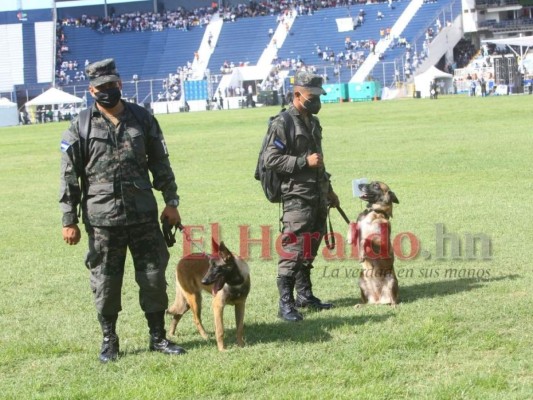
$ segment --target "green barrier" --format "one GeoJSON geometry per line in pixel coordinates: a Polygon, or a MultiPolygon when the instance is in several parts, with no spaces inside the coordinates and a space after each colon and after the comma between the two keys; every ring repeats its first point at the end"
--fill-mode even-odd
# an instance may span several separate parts
{"type": "Polygon", "coordinates": [[[346,83],[339,84],[327,84],[323,85],[323,88],[327,93],[321,96],[321,101],[324,103],[336,103],[348,101],[348,89],[346,83]]]}
{"type": "Polygon", "coordinates": [[[381,98],[381,86],[379,82],[375,81],[367,81],[369,82],[355,83],[348,83],[348,97],[350,101],[368,101],[377,100],[381,98]]]}

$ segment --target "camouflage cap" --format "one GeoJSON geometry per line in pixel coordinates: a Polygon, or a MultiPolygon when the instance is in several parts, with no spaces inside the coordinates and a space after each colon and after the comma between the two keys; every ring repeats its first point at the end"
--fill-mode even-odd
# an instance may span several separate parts
{"type": "Polygon", "coordinates": [[[319,95],[326,94],[325,90],[322,88],[323,80],[321,76],[314,74],[310,72],[301,70],[296,73],[294,77],[294,86],[299,86],[307,88],[311,93],[315,95],[319,95]]]}
{"type": "Polygon", "coordinates": [[[116,82],[120,80],[120,76],[116,69],[115,62],[113,58],[107,59],[95,62],[87,66],[85,71],[87,76],[90,81],[90,86],[96,87],[104,84],[110,82],[116,82]]]}

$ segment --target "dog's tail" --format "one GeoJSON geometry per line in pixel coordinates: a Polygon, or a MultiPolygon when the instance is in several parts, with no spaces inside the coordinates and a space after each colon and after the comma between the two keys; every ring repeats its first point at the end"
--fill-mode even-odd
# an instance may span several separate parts
{"type": "Polygon", "coordinates": [[[183,293],[183,290],[180,285],[176,281],[176,294],[174,302],[167,310],[167,314],[174,315],[174,316],[179,315],[183,315],[190,308],[183,293]]]}
{"type": "Polygon", "coordinates": [[[183,293],[181,286],[176,282],[176,295],[174,303],[167,309],[167,313],[173,316],[169,329],[169,335],[174,336],[176,331],[177,324],[178,324],[181,318],[189,308],[188,304],[183,293]]]}

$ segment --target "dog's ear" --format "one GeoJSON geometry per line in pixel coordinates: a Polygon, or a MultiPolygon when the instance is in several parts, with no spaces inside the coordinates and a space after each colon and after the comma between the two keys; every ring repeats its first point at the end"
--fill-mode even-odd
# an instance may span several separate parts
{"type": "Polygon", "coordinates": [[[388,192],[390,200],[394,203],[399,204],[399,201],[394,192],[390,191],[388,192]]]}
{"type": "Polygon", "coordinates": [[[220,245],[216,242],[214,238],[212,236],[212,248],[213,254],[215,254],[219,253],[219,251],[220,245]]]}
{"type": "Polygon", "coordinates": [[[219,246],[219,256],[226,262],[234,258],[233,257],[233,256],[229,249],[228,250],[223,241],[222,240],[219,246]]]}

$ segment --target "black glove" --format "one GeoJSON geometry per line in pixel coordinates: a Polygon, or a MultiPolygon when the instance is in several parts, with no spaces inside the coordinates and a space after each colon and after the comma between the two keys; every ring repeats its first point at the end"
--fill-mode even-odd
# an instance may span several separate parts
{"type": "Polygon", "coordinates": [[[172,228],[173,228],[170,224],[168,220],[168,218],[164,218],[162,222],[162,229],[164,238],[167,245],[167,247],[172,247],[176,241],[175,236],[176,232],[179,227],[179,225],[175,225],[174,228],[174,232],[172,232],[172,228]]]}

